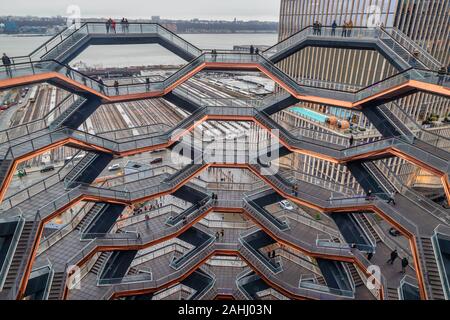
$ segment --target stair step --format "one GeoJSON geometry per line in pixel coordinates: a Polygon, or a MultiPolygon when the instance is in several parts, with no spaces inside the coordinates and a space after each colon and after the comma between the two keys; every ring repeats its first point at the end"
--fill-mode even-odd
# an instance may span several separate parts
{"type": "Polygon", "coordinates": [[[15,251],[9,268],[5,280],[4,289],[11,289],[14,284],[18,272],[26,253],[27,245],[30,237],[33,237],[36,231],[32,233],[31,230],[34,224],[34,221],[26,221],[25,223],[17,245],[17,250],[15,251]]]}

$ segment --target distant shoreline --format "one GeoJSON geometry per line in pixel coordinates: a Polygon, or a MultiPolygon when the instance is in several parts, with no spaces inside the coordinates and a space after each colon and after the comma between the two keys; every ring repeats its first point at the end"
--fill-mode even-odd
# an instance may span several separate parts
{"type": "MultiPolygon", "coordinates": [[[[231,32],[220,31],[216,32],[191,32],[175,33],[179,35],[190,34],[276,34],[279,32],[277,31],[257,31],[231,32]]],[[[28,34],[0,33],[0,36],[4,36],[25,37],[52,37],[56,35],[57,34],[28,34]]]]}
{"type": "Polygon", "coordinates": [[[53,33],[52,35],[46,34],[10,34],[2,33],[0,36],[17,37],[51,37],[55,35],[53,33]]]}

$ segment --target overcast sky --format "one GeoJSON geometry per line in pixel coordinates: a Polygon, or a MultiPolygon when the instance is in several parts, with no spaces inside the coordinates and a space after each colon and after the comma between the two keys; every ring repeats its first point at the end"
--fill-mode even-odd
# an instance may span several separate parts
{"type": "Polygon", "coordinates": [[[235,18],[246,20],[263,20],[278,21],[280,0],[36,0],[32,1],[28,0],[14,0],[9,2],[8,6],[2,5],[0,15],[27,15],[46,16],[67,15],[66,10],[69,5],[78,5],[81,9],[82,17],[105,17],[110,16],[118,18],[124,16],[131,18],[148,18],[159,15],[163,18],[184,19],[200,18],[201,19],[220,19],[231,20],[235,18]]]}

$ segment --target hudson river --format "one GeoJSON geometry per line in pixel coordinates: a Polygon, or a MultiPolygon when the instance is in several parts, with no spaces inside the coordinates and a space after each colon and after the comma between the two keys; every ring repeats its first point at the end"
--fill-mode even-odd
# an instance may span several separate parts
{"type": "MultiPolygon", "coordinates": [[[[158,45],[149,44],[147,45],[138,45],[118,46],[114,45],[108,46],[91,46],[79,56],[74,59],[73,63],[82,61],[90,66],[113,67],[149,65],[170,65],[183,64],[182,60],[158,45]]],[[[270,46],[276,43],[278,38],[278,34],[180,34],[180,36],[198,47],[202,49],[232,49],[234,45],[265,45],[270,46]]],[[[11,57],[30,54],[35,49],[50,38],[46,36],[14,36],[0,35],[0,55],[4,52],[11,57]]]]}

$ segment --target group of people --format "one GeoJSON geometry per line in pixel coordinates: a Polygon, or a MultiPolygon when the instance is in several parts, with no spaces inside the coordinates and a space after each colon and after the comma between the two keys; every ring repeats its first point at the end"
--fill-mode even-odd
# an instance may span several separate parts
{"type": "Polygon", "coordinates": [[[352,32],[352,30],[354,26],[352,20],[347,21],[349,22],[345,21],[342,27],[342,31],[341,36],[346,37],[350,37],[352,32]]]}
{"type": "MultiPolygon", "coordinates": [[[[258,55],[260,52],[258,47],[254,47],[253,45],[250,45],[249,49],[249,53],[252,55],[258,55]]],[[[217,55],[218,53],[216,49],[212,49],[211,52],[212,57],[212,61],[215,62],[217,61],[217,55]]]]}
{"type": "MultiPolygon", "coordinates": [[[[395,260],[399,257],[397,249],[395,249],[395,250],[391,252],[390,257],[387,261],[386,263],[389,264],[393,265],[395,260]]],[[[406,268],[408,267],[409,263],[409,261],[407,257],[405,257],[401,259],[401,261],[402,273],[406,273],[406,268]]]]}
{"type": "Polygon", "coordinates": [[[215,235],[217,241],[221,239],[221,238],[223,239],[225,234],[224,233],[224,229],[221,229],[220,233],[218,230],[215,235]]]}
{"type": "MultiPolygon", "coordinates": [[[[350,21],[345,21],[342,27],[341,37],[350,37],[354,26],[352,20],[348,20],[350,21]]],[[[316,35],[322,35],[322,23],[316,20],[313,24],[313,34],[316,35]]],[[[337,21],[333,21],[332,25],[331,26],[331,35],[334,36],[336,35],[336,30],[338,27],[337,21]]]]}
{"type": "Polygon", "coordinates": [[[213,200],[213,204],[216,204],[218,200],[218,195],[216,193],[212,193],[211,198],[213,200]]]}
{"type": "MultiPolygon", "coordinates": [[[[100,93],[105,94],[105,84],[102,78],[103,77],[99,77],[97,81],[99,86],[99,89],[100,93]]],[[[115,94],[118,95],[119,95],[119,81],[117,80],[115,80],[113,84],[113,86],[115,90],[115,94]]]]}
{"type": "Polygon", "coordinates": [[[110,18],[106,21],[106,32],[109,33],[111,32],[116,33],[116,23],[114,19],[110,18]]]}
{"type": "MultiPolygon", "coordinates": [[[[258,55],[260,52],[259,48],[252,45],[250,45],[249,49],[249,53],[252,55],[258,55]]],[[[218,53],[216,49],[212,49],[211,52],[213,62],[216,62],[218,53]]]]}
{"type": "MultiPolygon", "coordinates": [[[[162,208],[163,206],[163,202],[161,201],[155,201],[155,202],[139,207],[134,207],[131,213],[130,213],[132,217],[133,216],[137,216],[141,215],[145,213],[144,219],[145,221],[146,227],[149,228],[150,218],[149,212],[153,211],[153,210],[162,208]]],[[[131,217],[130,216],[130,215],[122,213],[123,214],[120,214],[118,219],[120,220],[131,217]]]]}
{"type": "MultiPolygon", "coordinates": [[[[116,21],[111,18],[109,18],[106,22],[106,29],[107,33],[116,33],[116,25],[117,25],[116,21]]],[[[128,33],[129,31],[129,25],[128,19],[124,18],[122,18],[122,20],[120,22],[121,27],[121,31],[124,33],[128,33]]]]}
{"type": "Polygon", "coordinates": [[[321,35],[322,28],[322,24],[318,21],[316,20],[313,24],[313,34],[316,35],[321,35]]]}
{"type": "Polygon", "coordinates": [[[129,32],[129,25],[130,25],[128,21],[128,19],[124,18],[122,18],[121,22],[120,22],[122,30],[122,32],[127,33],[129,32]]]}
{"type": "Polygon", "coordinates": [[[259,53],[259,49],[257,46],[256,48],[252,45],[251,44],[249,50],[251,55],[256,54],[254,55],[258,55],[259,53]]]}
{"type": "MultiPolygon", "coordinates": [[[[385,262],[388,264],[393,265],[397,258],[399,258],[399,255],[397,249],[394,249],[390,254],[390,258],[385,262]]],[[[406,268],[408,267],[409,263],[409,261],[407,257],[405,257],[401,259],[401,263],[402,271],[401,271],[403,274],[406,273],[406,268]]],[[[373,256],[373,252],[369,252],[367,255],[367,259],[370,261],[371,260],[373,256]]],[[[356,245],[352,246],[355,247],[356,247],[356,245]]]]}
{"type": "Polygon", "coordinates": [[[163,204],[161,201],[157,201],[157,202],[146,205],[141,207],[137,207],[133,208],[133,210],[132,215],[135,216],[142,214],[146,212],[152,211],[155,209],[157,209],[162,208],[163,204]]]}

